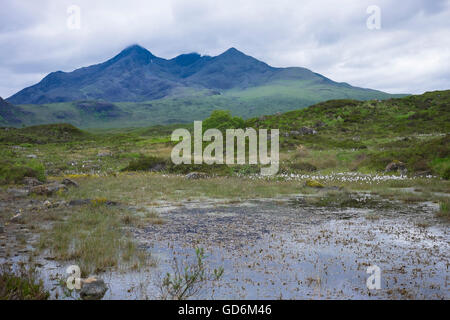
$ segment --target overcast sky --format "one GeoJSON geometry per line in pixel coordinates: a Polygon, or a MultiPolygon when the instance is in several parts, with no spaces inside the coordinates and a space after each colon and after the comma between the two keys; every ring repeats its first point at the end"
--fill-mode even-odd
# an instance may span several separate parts
{"type": "Polygon", "coordinates": [[[202,0],[114,0],[1,0],[0,23],[0,96],[6,97],[41,80],[47,74],[56,70],[68,71],[107,60],[129,45],[137,43],[163,58],[171,58],[182,53],[195,52],[215,56],[232,46],[275,67],[303,66],[337,81],[357,86],[377,89],[392,93],[420,93],[431,90],[450,89],[450,0],[409,0],[405,1],[359,0],[202,0]],[[367,7],[377,5],[381,11],[381,29],[369,29],[367,7]],[[67,9],[72,5],[76,5],[81,9],[79,29],[69,28],[67,21],[76,21],[67,9]]]}

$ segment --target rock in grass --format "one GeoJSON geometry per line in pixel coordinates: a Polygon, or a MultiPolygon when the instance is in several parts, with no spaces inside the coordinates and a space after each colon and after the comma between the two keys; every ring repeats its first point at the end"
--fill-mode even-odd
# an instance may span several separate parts
{"type": "Polygon", "coordinates": [[[22,214],[19,213],[15,215],[10,219],[10,222],[15,223],[21,223],[23,222],[23,218],[22,214]]]}
{"type": "Polygon", "coordinates": [[[37,186],[31,188],[30,191],[32,194],[49,196],[59,191],[67,191],[67,187],[63,184],[53,183],[54,184],[49,184],[37,186]]]}
{"type": "Polygon", "coordinates": [[[32,177],[25,177],[22,182],[23,184],[31,187],[36,186],[42,185],[43,183],[37,179],[32,177]]]}
{"type": "Polygon", "coordinates": [[[406,166],[403,162],[396,160],[394,160],[386,166],[385,171],[386,172],[397,172],[406,173],[407,171],[406,166]]]}
{"type": "Polygon", "coordinates": [[[310,179],[305,182],[305,186],[313,188],[324,188],[325,186],[316,180],[310,179]]]}
{"type": "Polygon", "coordinates": [[[90,199],[74,199],[76,200],[72,200],[67,204],[70,206],[79,206],[88,205],[90,204],[92,200],[90,199]]]}
{"type": "Polygon", "coordinates": [[[97,157],[107,157],[112,156],[111,152],[99,152],[97,155],[97,157]]]}
{"type": "Polygon", "coordinates": [[[192,173],[188,173],[185,177],[187,178],[185,179],[191,179],[193,180],[198,179],[203,179],[208,178],[208,175],[206,173],[200,172],[190,172],[192,173]]]}
{"type": "Polygon", "coordinates": [[[103,298],[108,288],[103,280],[92,277],[82,281],[82,287],[80,293],[80,297],[84,300],[99,300],[103,298]]]}
{"type": "Polygon", "coordinates": [[[69,179],[65,178],[67,179],[62,180],[61,184],[66,186],[69,187],[76,187],[80,186],[74,181],[70,179],[69,179]]]}
{"type": "Polygon", "coordinates": [[[317,131],[312,128],[306,127],[302,127],[297,131],[293,131],[292,130],[291,135],[316,135],[317,133],[317,131]]]}
{"type": "Polygon", "coordinates": [[[117,206],[121,204],[118,202],[105,199],[75,199],[70,201],[69,200],[68,206],[75,206],[94,205],[100,205],[113,206],[117,206]]]}
{"type": "Polygon", "coordinates": [[[19,189],[11,188],[7,190],[7,192],[8,194],[15,198],[21,198],[25,197],[29,195],[29,191],[25,189],[19,189]]]}

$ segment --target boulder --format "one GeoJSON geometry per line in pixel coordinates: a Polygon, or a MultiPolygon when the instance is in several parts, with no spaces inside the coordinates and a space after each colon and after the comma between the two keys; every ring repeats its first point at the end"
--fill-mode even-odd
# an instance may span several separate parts
{"type": "Polygon", "coordinates": [[[11,188],[7,190],[7,193],[13,197],[14,198],[20,198],[27,197],[29,195],[29,191],[25,189],[19,189],[11,188]]]}
{"type": "Polygon", "coordinates": [[[319,121],[315,124],[315,128],[322,128],[326,126],[326,123],[322,122],[324,121],[319,121]]]}
{"type": "Polygon", "coordinates": [[[67,187],[65,185],[57,183],[52,183],[54,184],[49,184],[37,186],[31,188],[30,191],[32,194],[49,196],[59,191],[67,191],[67,187]]]}
{"type": "Polygon", "coordinates": [[[67,203],[68,206],[81,206],[88,205],[103,204],[107,206],[118,206],[121,204],[118,202],[105,199],[74,199],[76,200],[72,200],[67,203]]]}
{"type": "Polygon", "coordinates": [[[299,130],[302,135],[313,135],[317,134],[317,131],[311,128],[307,127],[301,127],[303,128],[299,128],[301,129],[299,130]]]}
{"type": "Polygon", "coordinates": [[[53,203],[48,200],[44,201],[43,205],[47,208],[49,209],[50,208],[55,208],[59,206],[59,204],[57,203],[53,203]]]}
{"type": "Polygon", "coordinates": [[[66,186],[67,187],[79,187],[78,183],[77,183],[74,181],[70,179],[65,178],[67,179],[62,180],[61,184],[66,186]]]}
{"type": "Polygon", "coordinates": [[[37,179],[32,177],[25,177],[22,182],[23,182],[23,184],[31,187],[36,186],[42,185],[43,183],[37,179]]]}
{"type": "Polygon", "coordinates": [[[90,199],[74,199],[76,200],[72,200],[67,204],[70,206],[80,206],[87,205],[91,204],[92,200],[90,199]]]}
{"type": "Polygon", "coordinates": [[[165,169],[166,165],[161,163],[158,163],[156,164],[149,169],[149,171],[157,172],[161,171],[165,169]]]}
{"type": "Polygon", "coordinates": [[[192,172],[190,173],[189,173],[185,176],[187,180],[188,179],[194,179],[192,180],[199,179],[203,179],[208,178],[208,175],[206,173],[200,172],[192,172]]]}
{"type": "Polygon", "coordinates": [[[101,300],[104,296],[108,288],[107,287],[105,283],[102,279],[98,279],[94,277],[90,277],[90,278],[83,280],[82,281],[82,287],[80,293],[80,297],[84,300],[101,300]]]}
{"type": "Polygon", "coordinates": [[[290,131],[289,134],[289,135],[298,136],[309,135],[313,135],[317,134],[317,131],[314,129],[307,127],[303,127],[298,130],[294,131],[290,131]]]}
{"type": "Polygon", "coordinates": [[[26,156],[26,157],[30,159],[37,159],[37,155],[31,154],[26,156]]]}
{"type": "Polygon", "coordinates": [[[15,223],[22,223],[23,221],[23,217],[21,213],[19,213],[15,215],[10,219],[10,222],[15,223]]]}
{"type": "Polygon", "coordinates": [[[97,157],[108,157],[112,155],[111,152],[110,152],[104,151],[106,152],[99,152],[97,155],[97,157]]]}
{"type": "Polygon", "coordinates": [[[407,171],[406,166],[403,162],[396,160],[394,160],[386,166],[385,171],[386,172],[397,172],[406,173],[407,171]]]}

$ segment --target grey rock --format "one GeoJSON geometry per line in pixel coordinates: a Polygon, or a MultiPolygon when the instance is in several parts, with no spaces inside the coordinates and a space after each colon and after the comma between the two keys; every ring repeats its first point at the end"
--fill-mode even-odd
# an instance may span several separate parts
{"type": "Polygon", "coordinates": [[[25,189],[19,189],[11,188],[7,190],[7,192],[8,194],[15,198],[20,198],[27,197],[29,195],[29,191],[25,189]]]}
{"type": "Polygon", "coordinates": [[[321,121],[320,121],[316,123],[315,126],[317,128],[322,128],[326,126],[326,123],[325,123],[321,121]]]}
{"type": "Polygon", "coordinates": [[[307,127],[303,127],[299,129],[301,130],[300,131],[302,135],[313,135],[317,134],[317,131],[311,128],[307,127]]]}
{"type": "Polygon", "coordinates": [[[97,155],[97,157],[107,157],[112,155],[111,152],[99,152],[97,155]]]}
{"type": "Polygon", "coordinates": [[[31,187],[36,186],[43,185],[43,183],[37,179],[32,177],[25,177],[22,182],[23,182],[24,185],[31,186],[31,187]]]}
{"type": "MultiPolygon", "coordinates": [[[[68,206],[80,206],[92,204],[93,200],[89,199],[74,199],[76,200],[71,200],[68,204],[68,206]]],[[[119,204],[118,202],[107,200],[105,203],[105,205],[110,206],[118,206],[119,204]]]]}
{"type": "Polygon", "coordinates": [[[309,135],[313,135],[317,134],[317,131],[311,128],[307,127],[303,127],[296,131],[291,131],[290,130],[289,135],[298,136],[309,135]]]}
{"type": "Polygon", "coordinates": [[[192,180],[199,179],[203,179],[208,178],[208,175],[206,173],[198,172],[190,172],[192,173],[188,173],[185,177],[187,178],[185,179],[194,179],[192,180]]]}
{"type": "Polygon", "coordinates": [[[63,184],[53,183],[54,184],[49,184],[32,187],[30,190],[31,193],[39,195],[45,195],[49,196],[61,190],[66,191],[67,191],[67,187],[63,184]]]}
{"type": "Polygon", "coordinates": [[[26,156],[26,157],[30,159],[37,159],[37,155],[31,154],[26,156]]]}
{"type": "Polygon", "coordinates": [[[108,288],[107,287],[105,283],[102,279],[101,279],[90,278],[84,281],[83,280],[83,285],[80,292],[80,297],[84,300],[99,300],[103,298],[108,288]]]}
{"type": "Polygon", "coordinates": [[[78,206],[87,205],[91,203],[91,199],[74,199],[76,200],[71,200],[68,205],[71,206],[78,206]]]}
{"type": "Polygon", "coordinates": [[[57,203],[53,203],[48,200],[44,201],[43,205],[47,208],[55,208],[59,206],[59,204],[57,203]]]}
{"type": "Polygon", "coordinates": [[[386,172],[399,172],[403,174],[407,172],[406,166],[403,162],[397,161],[393,161],[386,166],[385,171],[386,172]]]}
{"type": "Polygon", "coordinates": [[[10,222],[15,223],[21,223],[23,221],[23,217],[22,214],[19,213],[17,214],[10,219],[10,222]]]}
{"type": "Polygon", "coordinates": [[[161,163],[158,163],[154,165],[150,170],[151,171],[157,172],[161,171],[165,169],[166,165],[161,163]]]}
{"type": "Polygon", "coordinates": [[[63,200],[59,202],[56,204],[60,207],[65,207],[69,204],[65,201],[63,200]]]}
{"type": "Polygon", "coordinates": [[[67,179],[62,180],[61,184],[66,186],[69,187],[79,187],[78,183],[77,183],[74,181],[70,179],[65,178],[67,179]]]}

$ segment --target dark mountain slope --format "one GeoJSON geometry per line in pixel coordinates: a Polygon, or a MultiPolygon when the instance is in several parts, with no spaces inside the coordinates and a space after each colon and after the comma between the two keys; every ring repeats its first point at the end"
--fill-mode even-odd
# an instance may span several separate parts
{"type": "Polygon", "coordinates": [[[212,89],[223,89],[240,88],[242,89],[253,86],[261,85],[268,82],[276,74],[277,69],[271,67],[265,63],[244,54],[233,47],[222,54],[207,61],[200,61],[195,64],[202,64],[198,72],[187,78],[188,83],[200,85],[212,89]]]}
{"type": "MultiPolygon", "coordinates": [[[[24,89],[10,97],[8,101],[14,104],[36,104],[55,103],[82,100],[103,100],[117,102],[139,102],[175,96],[178,92],[192,92],[210,90],[244,89],[269,85],[275,81],[296,81],[295,86],[301,90],[305,85],[318,84],[337,93],[339,99],[339,88],[344,87],[348,89],[341,97],[348,97],[354,94],[354,98],[378,98],[382,96],[388,99],[389,95],[378,91],[370,91],[334,82],[305,68],[274,68],[233,48],[216,57],[202,56],[196,53],[184,54],[169,60],[157,57],[147,50],[137,45],[127,48],[111,59],[103,63],[79,69],[72,72],[52,72],[37,84],[24,89]]],[[[312,92],[316,99],[307,98],[312,101],[322,100],[316,93],[312,92]]]]}

